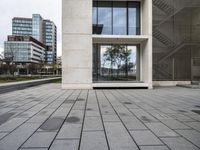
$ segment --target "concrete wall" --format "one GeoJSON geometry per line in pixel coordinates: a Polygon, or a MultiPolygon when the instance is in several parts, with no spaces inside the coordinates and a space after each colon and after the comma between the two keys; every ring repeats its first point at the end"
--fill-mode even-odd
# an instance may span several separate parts
{"type": "Polygon", "coordinates": [[[63,54],[62,58],[63,74],[62,87],[66,89],[77,89],[92,88],[92,0],[63,0],[62,8],[63,6],[62,26],[63,50],[62,54],[63,54]]]}

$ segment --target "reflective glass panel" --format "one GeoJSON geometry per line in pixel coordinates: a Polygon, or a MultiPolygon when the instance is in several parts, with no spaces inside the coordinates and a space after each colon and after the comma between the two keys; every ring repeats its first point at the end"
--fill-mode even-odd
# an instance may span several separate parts
{"type": "Polygon", "coordinates": [[[124,2],[113,2],[113,34],[116,35],[126,35],[127,33],[127,10],[126,3],[124,2]]]}
{"type": "Polygon", "coordinates": [[[140,80],[139,67],[139,53],[138,46],[132,45],[121,45],[117,44],[111,45],[98,44],[94,44],[93,49],[94,47],[93,54],[93,80],[96,82],[101,81],[99,82],[106,81],[138,81],[140,80]]]}

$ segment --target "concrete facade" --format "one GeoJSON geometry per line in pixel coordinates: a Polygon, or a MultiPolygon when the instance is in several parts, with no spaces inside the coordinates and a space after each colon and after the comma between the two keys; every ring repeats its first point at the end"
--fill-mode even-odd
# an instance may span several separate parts
{"type": "Polygon", "coordinates": [[[93,0],[89,0],[85,1],[81,0],[63,0],[62,11],[63,9],[62,24],[62,29],[63,49],[62,53],[63,57],[62,61],[63,69],[62,87],[65,89],[90,89],[94,87],[146,87],[150,89],[152,88],[152,0],[138,0],[141,4],[140,14],[141,20],[140,24],[141,34],[139,35],[92,35],[92,16],[93,0]],[[109,41],[110,44],[136,44],[140,45],[140,82],[135,83],[131,82],[109,83],[93,83],[92,68],[92,57],[93,45],[95,43],[105,43],[109,41]]]}

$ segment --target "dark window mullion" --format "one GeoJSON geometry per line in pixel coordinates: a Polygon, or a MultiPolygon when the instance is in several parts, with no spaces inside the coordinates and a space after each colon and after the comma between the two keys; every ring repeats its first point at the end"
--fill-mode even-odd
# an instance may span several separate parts
{"type": "Polygon", "coordinates": [[[111,35],[113,35],[113,25],[114,27],[113,22],[113,0],[111,6],[112,7],[111,10],[112,8],[111,15],[111,29],[112,27],[111,32],[112,32],[111,35]]]}
{"type": "Polygon", "coordinates": [[[126,24],[127,22],[126,28],[127,26],[127,33],[125,34],[129,35],[129,9],[128,4],[129,2],[127,0],[127,6],[126,4],[127,8],[127,14],[126,12],[127,19],[126,24]]]}

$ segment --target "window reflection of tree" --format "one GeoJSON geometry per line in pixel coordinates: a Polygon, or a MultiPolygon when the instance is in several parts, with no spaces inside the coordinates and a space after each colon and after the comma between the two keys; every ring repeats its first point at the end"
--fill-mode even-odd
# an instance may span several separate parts
{"type": "MultiPolygon", "coordinates": [[[[109,76],[112,80],[116,79],[121,80],[127,80],[128,78],[128,74],[130,70],[131,72],[131,67],[132,69],[134,65],[132,61],[131,63],[131,55],[132,51],[131,49],[127,49],[127,46],[125,45],[120,45],[116,44],[109,47],[107,47],[105,53],[103,55],[103,61],[102,66],[105,70],[105,65],[107,69],[108,67],[109,69],[109,76]],[[106,66],[106,63],[110,64],[108,65],[110,66],[106,66]]],[[[104,71],[102,71],[102,75],[104,76],[104,71]]]]}

